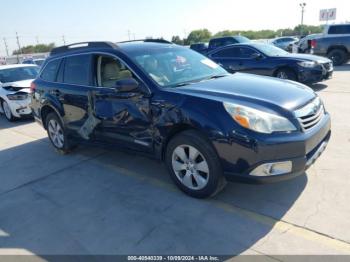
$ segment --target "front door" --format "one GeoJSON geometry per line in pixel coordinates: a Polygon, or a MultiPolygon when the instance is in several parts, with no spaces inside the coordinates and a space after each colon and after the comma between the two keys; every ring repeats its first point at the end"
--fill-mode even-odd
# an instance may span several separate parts
{"type": "Polygon", "coordinates": [[[149,93],[145,92],[146,87],[143,83],[122,61],[115,57],[103,55],[96,55],[94,59],[94,64],[96,68],[96,86],[95,90],[92,94],[91,100],[94,108],[94,114],[100,121],[101,132],[98,132],[98,137],[106,141],[111,141],[136,150],[149,152],[153,150],[153,139],[149,93]],[[123,79],[129,79],[134,78],[139,84],[139,88],[135,91],[125,92],[117,92],[116,86],[116,82],[123,79]]]}

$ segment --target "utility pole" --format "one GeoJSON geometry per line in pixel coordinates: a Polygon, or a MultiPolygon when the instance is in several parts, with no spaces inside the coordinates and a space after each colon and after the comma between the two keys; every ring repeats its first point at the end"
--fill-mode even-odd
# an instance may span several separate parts
{"type": "Polygon", "coordinates": [[[6,51],[7,56],[9,56],[9,54],[7,42],[5,36],[3,39],[6,51]]]}
{"type": "Polygon", "coordinates": [[[18,47],[17,58],[17,63],[21,63],[20,62],[19,54],[22,55],[22,51],[19,40],[18,34],[16,31],[16,38],[18,47]]]}
{"type": "Polygon", "coordinates": [[[36,38],[35,36],[37,45],[39,45],[39,37],[37,35],[36,38]]]}
{"type": "Polygon", "coordinates": [[[301,8],[301,23],[300,32],[300,36],[302,36],[303,32],[303,25],[304,15],[306,3],[301,3],[299,4],[301,8]]]}
{"type": "Polygon", "coordinates": [[[128,35],[128,39],[130,42],[131,38],[131,35],[130,30],[127,31],[128,35]]]}
{"type": "Polygon", "coordinates": [[[18,33],[16,31],[16,37],[18,48],[20,54],[22,54],[22,50],[20,45],[18,33]]]}
{"type": "Polygon", "coordinates": [[[64,45],[66,45],[65,35],[62,35],[62,40],[64,45]]]}

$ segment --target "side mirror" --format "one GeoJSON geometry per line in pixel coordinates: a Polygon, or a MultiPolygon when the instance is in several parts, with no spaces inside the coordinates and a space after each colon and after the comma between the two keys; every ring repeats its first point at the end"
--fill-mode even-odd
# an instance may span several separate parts
{"type": "Polygon", "coordinates": [[[139,86],[139,84],[135,79],[131,78],[125,78],[127,79],[123,79],[116,81],[115,88],[117,92],[132,92],[138,90],[139,86]]]}
{"type": "Polygon", "coordinates": [[[263,56],[259,53],[253,53],[251,56],[252,59],[254,59],[258,60],[263,58],[263,56]]]}

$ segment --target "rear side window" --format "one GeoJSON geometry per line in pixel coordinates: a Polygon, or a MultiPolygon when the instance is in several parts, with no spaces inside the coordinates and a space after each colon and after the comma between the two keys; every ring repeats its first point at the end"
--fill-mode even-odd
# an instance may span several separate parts
{"type": "Polygon", "coordinates": [[[331,34],[350,34],[350,25],[336,25],[334,26],[330,26],[329,31],[328,33],[331,34]]]}
{"type": "Polygon", "coordinates": [[[91,56],[89,55],[79,55],[75,56],[67,57],[65,61],[64,76],[64,83],[80,85],[90,85],[90,68],[91,56]]]}
{"type": "Polygon", "coordinates": [[[215,58],[233,58],[240,57],[240,52],[239,48],[235,47],[231,48],[227,48],[219,51],[212,55],[215,58]]]}
{"type": "Polygon", "coordinates": [[[55,82],[56,80],[57,72],[61,62],[61,59],[57,59],[49,62],[48,63],[45,67],[40,77],[44,80],[46,81],[55,82]]]}

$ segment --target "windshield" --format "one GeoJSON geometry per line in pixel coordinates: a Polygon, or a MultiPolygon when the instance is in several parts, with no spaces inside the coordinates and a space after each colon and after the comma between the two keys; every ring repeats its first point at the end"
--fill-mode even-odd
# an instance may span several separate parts
{"type": "Polygon", "coordinates": [[[243,43],[250,42],[250,39],[246,38],[248,37],[240,36],[236,36],[235,39],[236,37],[236,41],[237,39],[239,43],[243,43]]]}
{"type": "Polygon", "coordinates": [[[257,44],[253,46],[263,53],[268,56],[285,56],[291,54],[279,48],[275,46],[268,44],[257,44]]]}
{"type": "Polygon", "coordinates": [[[154,49],[146,49],[130,55],[133,59],[159,86],[166,87],[174,87],[200,81],[225,75],[228,75],[227,71],[212,61],[200,54],[187,48],[172,47],[168,48],[154,49]]]}
{"type": "Polygon", "coordinates": [[[35,66],[30,66],[32,67],[27,67],[10,68],[6,69],[0,70],[0,82],[4,83],[20,81],[25,80],[34,79],[38,76],[39,68],[35,66]]]}

